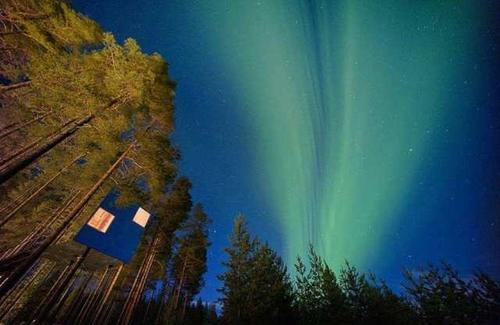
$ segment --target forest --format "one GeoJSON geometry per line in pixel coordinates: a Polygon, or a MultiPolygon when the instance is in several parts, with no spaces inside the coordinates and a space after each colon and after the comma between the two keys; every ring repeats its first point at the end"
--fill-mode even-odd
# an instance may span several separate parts
{"type": "Polygon", "coordinates": [[[202,276],[206,268],[207,230],[209,219],[200,204],[191,202],[190,180],[177,174],[176,162],[181,155],[168,139],[173,129],[175,82],[169,78],[167,64],[158,54],[146,55],[132,38],[119,45],[112,34],[103,32],[95,22],[73,11],[65,1],[2,1],[0,8],[1,33],[0,44],[1,57],[0,168],[1,194],[0,317],[4,323],[28,322],[85,324],[90,323],[128,323],[135,321],[161,323],[183,311],[202,286],[202,276]],[[138,203],[156,216],[146,229],[134,259],[127,265],[74,242],[73,237],[111,189],[120,192],[120,204],[138,203]]]}
{"type": "Polygon", "coordinates": [[[396,291],[374,275],[361,272],[347,262],[337,272],[311,247],[291,270],[270,246],[248,232],[244,216],[236,216],[221,279],[220,300],[208,302],[199,297],[207,267],[210,219],[200,202],[192,202],[191,180],[177,171],[181,152],[171,140],[174,124],[176,83],[169,75],[168,63],[157,53],[145,54],[134,39],[126,39],[122,44],[92,20],[74,11],[67,2],[55,0],[3,0],[0,5],[0,323],[5,324],[306,324],[497,324],[500,318],[500,282],[480,271],[465,279],[449,264],[425,266],[420,272],[406,271],[402,290],[396,291]],[[144,230],[132,261],[126,263],[72,240],[76,234],[86,225],[106,195],[113,191],[120,193],[118,206],[138,204],[153,215],[144,230]]]}

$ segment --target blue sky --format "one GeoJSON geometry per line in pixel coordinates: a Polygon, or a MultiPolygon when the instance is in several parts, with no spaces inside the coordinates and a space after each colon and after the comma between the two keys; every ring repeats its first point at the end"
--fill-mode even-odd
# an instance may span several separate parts
{"type": "Polygon", "coordinates": [[[372,270],[397,288],[403,267],[415,268],[426,263],[446,259],[466,274],[478,267],[500,276],[499,167],[500,122],[498,72],[498,10],[493,1],[463,2],[457,5],[437,2],[391,4],[383,1],[378,3],[311,1],[163,1],[75,0],[74,7],[99,22],[119,40],[134,37],[146,52],[158,52],[168,61],[172,78],[178,82],[176,97],[176,129],[173,138],[182,153],[180,172],[193,180],[193,199],[202,203],[213,220],[208,271],[202,297],[213,302],[217,297],[218,275],[234,216],[240,212],[247,216],[251,231],[277,249],[289,263],[310,241],[334,266],[346,257],[364,270],[372,270]]]}

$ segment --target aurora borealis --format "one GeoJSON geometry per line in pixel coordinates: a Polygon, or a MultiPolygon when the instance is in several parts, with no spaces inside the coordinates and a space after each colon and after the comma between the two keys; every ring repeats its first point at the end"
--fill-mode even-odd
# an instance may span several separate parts
{"type": "MultiPolygon", "coordinates": [[[[158,51],[167,59],[179,85],[177,97],[177,139],[184,157],[182,168],[193,178],[195,199],[203,201],[214,223],[212,266],[219,263],[233,216],[240,211],[247,215],[251,227],[260,236],[276,245],[289,265],[312,244],[336,268],[346,259],[363,269],[376,271],[395,284],[403,266],[412,267],[445,258],[467,273],[477,266],[499,275],[498,183],[500,179],[498,146],[500,137],[499,88],[493,82],[497,66],[499,32],[494,20],[496,10],[494,2],[454,1],[174,1],[170,2],[157,0],[140,5],[133,1],[97,3],[75,2],[76,6],[122,38],[126,36],[137,38],[147,51],[158,51]],[[118,18],[109,13],[118,7],[124,12],[118,18]]],[[[218,269],[211,267],[207,281],[214,280],[218,269]]],[[[208,285],[207,297],[214,294],[214,285],[208,285]]]]}
{"type": "MultiPolygon", "coordinates": [[[[444,126],[457,108],[450,104],[457,84],[479,76],[468,69],[478,45],[474,40],[479,10],[469,5],[453,8],[443,4],[430,3],[426,5],[402,3],[395,5],[348,1],[334,5],[328,1],[290,6],[288,2],[245,3],[230,6],[231,13],[212,20],[217,22],[214,42],[230,61],[226,62],[236,89],[247,105],[246,115],[257,135],[255,146],[256,159],[264,171],[260,186],[266,193],[283,232],[284,250],[291,261],[311,243],[330,261],[348,259],[367,267],[383,248],[388,233],[393,231],[397,215],[418,182],[418,172],[429,164],[444,126]]],[[[472,93],[477,84],[471,79],[472,86],[457,87],[472,93]]]]}

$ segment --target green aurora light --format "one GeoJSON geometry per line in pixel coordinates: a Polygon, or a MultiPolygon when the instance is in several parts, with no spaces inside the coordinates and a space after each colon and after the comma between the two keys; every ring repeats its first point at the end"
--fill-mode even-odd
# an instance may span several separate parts
{"type": "Polygon", "coordinates": [[[214,51],[227,60],[224,69],[230,72],[230,80],[246,110],[241,112],[256,135],[255,162],[264,170],[254,173],[259,180],[259,187],[272,204],[274,220],[280,223],[286,260],[292,261],[312,243],[328,261],[337,265],[346,258],[362,267],[369,266],[384,243],[384,238],[397,222],[395,218],[414,182],[416,172],[423,167],[423,160],[432,156],[437,127],[453,109],[447,102],[451,85],[459,79],[461,72],[456,61],[466,61],[471,50],[463,46],[473,37],[478,13],[469,3],[438,1],[344,1],[334,4],[330,1],[302,2],[278,1],[259,2],[239,1],[218,1],[216,10],[199,8],[209,31],[207,35],[214,51]]]}

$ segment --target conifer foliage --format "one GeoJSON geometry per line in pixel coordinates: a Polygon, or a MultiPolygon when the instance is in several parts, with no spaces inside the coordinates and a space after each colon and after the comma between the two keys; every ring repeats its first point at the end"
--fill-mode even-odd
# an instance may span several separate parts
{"type": "Polygon", "coordinates": [[[250,234],[243,216],[236,217],[221,280],[219,311],[216,305],[196,300],[204,283],[203,275],[207,270],[210,219],[200,203],[193,204],[190,179],[178,175],[176,165],[181,153],[171,144],[170,135],[174,128],[174,107],[175,83],[169,78],[168,65],[159,54],[145,54],[134,39],[119,41],[110,33],[104,32],[94,21],[74,11],[66,0],[0,0],[0,324],[7,324],[365,324],[497,324],[500,318],[500,282],[480,272],[465,280],[448,264],[405,272],[406,281],[400,294],[373,275],[363,273],[347,262],[337,272],[310,247],[306,259],[298,258],[291,273],[279,255],[267,244],[250,234]],[[154,215],[146,228],[133,261],[127,265],[74,242],[73,237],[95,211],[103,197],[113,188],[121,194],[118,204],[137,203],[154,215]]]}
{"type": "Polygon", "coordinates": [[[238,216],[235,220],[233,231],[230,237],[230,246],[226,250],[228,257],[225,263],[226,271],[219,276],[222,282],[221,293],[222,314],[220,320],[224,324],[465,324],[496,324],[500,316],[500,283],[484,273],[477,273],[469,280],[463,279],[451,266],[444,264],[440,267],[430,265],[416,273],[407,271],[403,294],[397,294],[382,281],[371,274],[360,273],[356,268],[346,261],[337,273],[310,247],[306,261],[299,257],[296,262],[294,276],[291,280],[278,255],[267,246],[251,235],[242,216],[238,216]]]}
{"type": "Polygon", "coordinates": [[[285,266],[277,254],[269,248],[268,244],[261,244],[259,240],[251,236],[248,232],[244,217],[240,215],[235,219],[233,231],[230,238],[230,247],[225,249],[229,259],[224,263],[227,271],[219,277],[223,284],[221,289],[223,310],[222,319],[227,324],[254,324],[264,321],[269,322],[273,321],[285,322],[287,317],[291,316],[290,311],[292,299],[292,286],[285,266]]]}
{"type": "Polygon", "coordinates": [[[66,1],[54,0],[6,0],[0,2],[0,197],[0,321],[14,323],[23,321],[69,323],[114,323],[128,324],[141,318],[161,321],[170,309],[164,306],[176,299],[180,301],[174,310],[186,310],[202,284],[202,276],[206,269],[207,229],[208,218],[199,206],[191,213],[190,179],[177,176],[176,162],[181,155],[168,139],[174,127],[173,102],[175,84],[168,75],[168,64],[157,54],[145,54],[133,38],[119,43],[111,33],[106,33],[92,20],[75,12],[66,1]],[[156,216],[145,231],[141,245],[132,263],[125,266],[108,257],[88,250],[72,241],[73,236],[95,210],[99,202],[111,188],[120,193],[120,204],[137,203],[156,216]],[[179,260],[190,260],[183,276],[175,271],[179,260]],[[151,294],[150,287],[159,281],[165,289],[151,294]],[[175,239],[178,231],[187,236],[178,246],[175,239]],[[46,292],[52,293],[49,298],[43,298],[46,292]],[[53,265],[48,272],[46,265],[53,265]]]}

